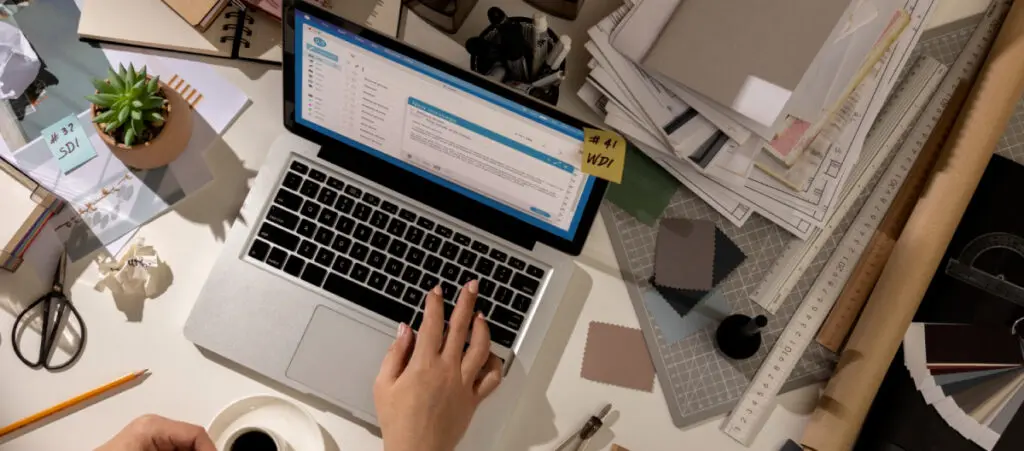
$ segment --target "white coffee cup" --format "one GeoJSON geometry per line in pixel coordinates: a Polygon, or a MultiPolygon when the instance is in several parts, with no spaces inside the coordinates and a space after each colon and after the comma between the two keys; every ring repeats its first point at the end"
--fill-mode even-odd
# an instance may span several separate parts
{"type": "Polygon", "coordinates": [[[237,430],[229,436],[225,443],[225,448],[221,451],[265,451],[269,451],[273,450],[280,451],[290,451],[291,449],[284,440],[279,437],[275,432],[265,428],[254,426],[247,426],[237,430]],[[240,438],[244,441],[251,443],[262,440],[265,441],[265,445],[258,450],[250,446],[242,447],[237,447],[240,438]],[[268,437],[270,441],[264,440],[263,436],[268,437]]]}

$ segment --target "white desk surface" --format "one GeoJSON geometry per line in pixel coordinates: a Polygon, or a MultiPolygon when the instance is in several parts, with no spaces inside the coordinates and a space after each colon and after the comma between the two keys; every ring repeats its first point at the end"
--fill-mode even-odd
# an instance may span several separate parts
{"type": "MultiPolygon", "coordinates": [[[[92,289],[99,277],[94,264],[76,264],[70,271],[74,301],[88,323],[89,339],[83,357],[72,369],[59,373],[31,370],[18,362],[10,348],[11,311],[39,295],[48,281],[38,281],[31,271],[0,275],[0,425],[9,423],[134,370],[149,368],[154,374],[142,384],[0,444],[3,451],[75,449],[91,449],[107,440],[135,416],[152,413],[206,425],[220,409],[236,399],[263,392],[291,398],[294,393],[249,377],[206,357],[182,335],[182,325],[220,249],[220,239],[245,195],[248,181],[261,165],[269,144],[284,130],[281,121],[281,71],[240,63],[217,71],[244,90],[254,102],[209,152],[207,159],[217,179],[206,190],[185,200],[173,211],[145,226],[140,234],[157,248],[174,273],[174,284],[159,299],[144,301],[141,321],[128,321],[124,312],[141,306],[116,306],[110,294],[92,289]]],[[[613,442],[635,451],[695,449],[747,450],[720,432],[720,418],[681,431],[672,425],[658,384],[651,394],[586,381],[578,376],[589,322],[600,321],[636,327],[637,320],[622,283],[604,224],[599,218],[581,257],[570,293],[559,312],[532,380],[497,450],[549,450],[604,402],[612,402],[617,412],[589,449],[608,449],[613,442]]],[[[786,394],[751,449],[776,451],[786,438],[799,438],[819,387],[814,385],[786,394]]],[[[328,449],[353,450],[380,450],[380,439],[371,432],[336,415],[308,407],[330,437],[328,449]]],[[[931,23],[935,26],[983,11],[988,0],[943,0],[931,23]]],[[[456,47],[443,35],[421,26],[410,13],[406,35],[438,40],[438,53],[451,53],[456,47]]],[[[0,217],[1,222],[19,218],[0,217]]]]}

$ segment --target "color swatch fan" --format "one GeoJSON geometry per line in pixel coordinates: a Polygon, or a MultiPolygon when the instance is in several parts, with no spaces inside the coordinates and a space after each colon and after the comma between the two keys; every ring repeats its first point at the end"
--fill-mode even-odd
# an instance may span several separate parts
{"type": "Polygon", "coordinates": [[[903,342],[905,365],[926,402],[933,407],[950,426],[963,436],[987,450],[992,450],[1014,416],[1024,403],[1024,350],[1021,339],[1009,330],[988,326],[956,324],[911,323],[903,342]]]}

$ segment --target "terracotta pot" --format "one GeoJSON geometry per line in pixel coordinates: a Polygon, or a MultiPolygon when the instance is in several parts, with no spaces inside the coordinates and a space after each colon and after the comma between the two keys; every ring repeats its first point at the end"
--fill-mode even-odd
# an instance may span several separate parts
{"type": "MultiPolygon", "coordinates": [[[[193,120],[191,108],[178,92],[172,89],[161,81],[160,85],[162,93],[168,101],[165,123],[162,129],[155,139],[129,147],[119,143],[102,129],[99,124],[93,124],[114,155],[118,158],[127,166],[137,169],[151,169],[166,166],[175,160],[187,147],[191,137],[193,120]]],[[[92,117],[97,116],[97,106],[92,104],[92,117]]]]}

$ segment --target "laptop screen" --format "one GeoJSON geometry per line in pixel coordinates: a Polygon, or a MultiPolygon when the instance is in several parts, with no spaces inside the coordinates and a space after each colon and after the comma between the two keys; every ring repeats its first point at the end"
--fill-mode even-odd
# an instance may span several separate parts
{"type": "MultiPolygon", "coordinates": [[[[432,182],[437,183],[563,238],[573,239],[595,179],[579,170],[583,130],[559,121],[368,40],[339,27],[303,13],[295,13],[296,122],[432,182]]],[[[347,147],[337,152],[352,152],[347,147]]]]}

